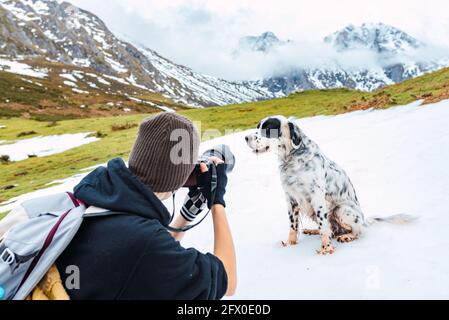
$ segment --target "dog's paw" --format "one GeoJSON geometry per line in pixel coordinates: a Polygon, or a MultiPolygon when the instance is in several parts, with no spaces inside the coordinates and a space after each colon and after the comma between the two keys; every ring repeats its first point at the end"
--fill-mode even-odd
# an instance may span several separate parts
{"type": "Polygon", "coordinates": [[[357,238],[358,237],[352,234],[345,234],[347,235],[342,235],[337,237],[336,240],[341,243],[347,243],[355,241],[357,238]]]}
{"type": "Polygon", "coordinates": [[[320,231],[318,229],[314,230],[310,229],[305,229],[304,231],[303,229],[303,234],[306,235],[311,236],[320,235],[320,231]]]}
{"type": "Polygon", "coordinates": [[[297,240],[289,240],[287,241],[281,241],[281,247],[286,248],[286,247],[295,246],[299,244],[299,241],[297,240]]]}
{"type": "Polygon", "coordinates": [[[320,247],[322,248],[318,250],[317,249],[317,254],[320,255],[330,255],[334,254],[335,250],[335,248],[331,245],[333,244],[329,244],[325,246],[320,247]]]}

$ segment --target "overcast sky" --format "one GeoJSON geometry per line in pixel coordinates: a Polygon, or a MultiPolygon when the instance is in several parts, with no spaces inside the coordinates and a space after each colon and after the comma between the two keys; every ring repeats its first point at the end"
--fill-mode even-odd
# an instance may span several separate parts
{"type": "MultiPolygon", "coordinates": [[[[365,22],[381,22],[392,25],[425,42],[449,48],[449,0],[380,0],[372,1],[350,0],[226,0],[115,0],[71,0],[72,3],[96,14],[105,21],[111,30],[121,37],[125,37],[142,43],[176,62],[191,67],[197,71],[227,78],[245,76],[252,73],[253,69],[262,68],[263,60],[257,63],[234,66],[228,55],[234,49],[239,38],[246,35],[256,35],[266,31],[273,31],[279,38],[293,40],[303,43],[318,43],[325,36],[351,23],[356,25],[365,22]]],[[[305,46],[301,56],[305,58],[316,55],[311,46],[305,46]]]]}

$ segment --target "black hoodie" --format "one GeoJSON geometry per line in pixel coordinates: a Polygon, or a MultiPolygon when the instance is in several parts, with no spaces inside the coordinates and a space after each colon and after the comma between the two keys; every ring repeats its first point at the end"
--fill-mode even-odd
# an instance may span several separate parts
{"type": "Polygon", "coordinates": [[[75,196],[89,205],[105,209],[122,214],[85,219],[77,235],[56,262],[64,284],[77,284],[73,277],[76,273],[74,266],[79,270],[80,288],[67,290],[71,299],[91,299],[100,300],[123,299],[172,299],[177,300],[206,299],[222,299],[227,289],[227,277],[222,262],[212,254],[203,254],[194,249],[184,249],[163,227],[169,223],[170,215],[166,208],[150,189],[131,173],[122,160],[118,158],[109,162],[107,166],[98,168],[86,177],[75,189],[75,196]]]}

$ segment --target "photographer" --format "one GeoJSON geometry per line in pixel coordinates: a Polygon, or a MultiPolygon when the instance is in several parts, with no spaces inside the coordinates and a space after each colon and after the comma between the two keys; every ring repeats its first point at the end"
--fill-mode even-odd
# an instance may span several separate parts
{"type": "Polygon", "coordinates": [[[203,299],[220,299],[225,295],[233,295],[236,287],[236,265],[234,247],[225,211],[224,197],[227,183],[226,166],[220,159],[211,156],[209,165],[205,162],[198,166],[199,132],[188,119],[172,113],[163,113],[143,121],[129,159],[129,169],[121,159],[112,159],[106,167],[97,168],[75,187],[75,197],[89,205],[88,211],[95,213],[110,211],[119,213],[111,216],[86,218],[74,239],[56,262],[64,284],[71,275],[66,273],[67,267],[76,266],[79,270],[79,288],[66,288],[71,299],[173,299],[180,300],[203,299]],[[211,209],[214,226],[214,255],[201,253],[194,249],[184,249],[177,240],[182,239],[182,232],[169,233],[170,214],[161,201],[167,199],[177,190],[184,186],[195,169],[199,171],[196,178],[197,185],[190,186],[189,195],[182,210],[182,214],[171,225],[171,230],[181,231],[206,205],[211,209]],[[187,133],[187,139],[173,139],[173,133],[177,130],[187,133]],[[175,152],[177,158],[173,160],[173,150],[179,147],[181,152],[175,152]]]}

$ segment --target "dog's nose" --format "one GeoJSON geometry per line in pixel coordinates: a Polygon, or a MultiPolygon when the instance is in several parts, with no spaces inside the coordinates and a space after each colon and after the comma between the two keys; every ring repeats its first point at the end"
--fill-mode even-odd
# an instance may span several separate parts
{"type": "Polygon", "coordinates": [[[245,138],[246,143],[247,142],[249,142],[249,137],[247,135],[245,138]]]}

